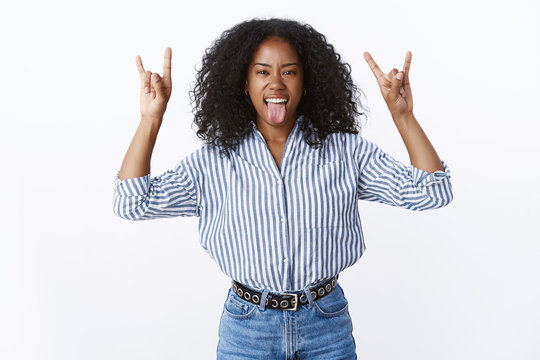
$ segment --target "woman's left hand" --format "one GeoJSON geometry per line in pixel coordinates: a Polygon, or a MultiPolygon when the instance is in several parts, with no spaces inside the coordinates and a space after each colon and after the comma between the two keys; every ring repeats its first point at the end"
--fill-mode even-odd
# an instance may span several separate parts
{"type": "Polygon", "coordinates": [[[368,51],[364,52],[364,57],[368,63],[377,80],[386,103],[394,119],[410,114],[413,110],[413,102],[411,89],[408,75],[412,56],[410,51],[407,52],[402,72],[400,72],[395,68],[391,70],[388,74],[384,74],[384,73],[375,62],[368,51]]]}

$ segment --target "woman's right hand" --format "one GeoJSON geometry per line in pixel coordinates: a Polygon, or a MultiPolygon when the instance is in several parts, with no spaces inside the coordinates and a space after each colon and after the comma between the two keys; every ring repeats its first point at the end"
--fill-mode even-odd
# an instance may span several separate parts
{"type": "Polygon", "coordinates": [[[142,117],[151,121],[161,122],[164,114],[172,91],[171,72],[171,64],[172,50],[168,47],[165,51],[163,70],[163,77],[161,78],[158,73],[153,73],[150,71],[145,71],[140,56],[136,56],[136,63],[141,80],[140,109],[142,117]]]}

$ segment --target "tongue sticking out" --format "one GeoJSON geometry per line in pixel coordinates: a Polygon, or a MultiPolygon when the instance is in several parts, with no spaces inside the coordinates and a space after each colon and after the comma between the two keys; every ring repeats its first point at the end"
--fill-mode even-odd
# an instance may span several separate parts
{"type": "Polygon", "coordinates": [[[283,103],[268,103],[267,106],[267,110],[268,118],[270,122],[278,123],[283,122],[286,112],[286,105],[283,103]]]}

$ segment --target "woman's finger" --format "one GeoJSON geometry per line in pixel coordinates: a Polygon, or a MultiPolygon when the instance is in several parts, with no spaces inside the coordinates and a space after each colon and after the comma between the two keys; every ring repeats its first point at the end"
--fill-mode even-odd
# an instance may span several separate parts
{"type": "Polygon", "coordinates": [[[399,71],[395,68],[393,68],[386,76],[386,77],[389,81],[393,81],[392,80],[399,71]]]}
{"type": "Polygon", "coordinates": [[[165,86],[169,87],[171,83],[171,65],[172,49],[168,46],[165,51],[164,59],[163,72],[163,76],[162,80],[163,80],[165,86]]]}
{"type": "Polygon", "coordinates": [[[410,67],[411,62],[412,54],[410,51],[407,51],[405,61],[403,67],[403,73],[408,76],[410,67]]]}
{"type": "Polygon", "coordinates": [[[137,54],[136,59],[136,65],[141,79],[141,83],[144,79],[144,74],[145,72],[144,67],[142,63],[142,59],[137,54]]]}
{"type": "Polygon", "coordinates": [[[411,51],[407,51],[405,62],[403,68],[404,77],[403,82],[403,86],[406,91],[410,94],[411,92],[409,78],[409,71],[411,63],[412,55],[411,51]]]}
{"type": "Polygon", "coordinates": [[[152,89],[151,88],[150,81],[152,73],[151,71],[146,71],[143,75],[143,77],[142,88],[145,94],[149,94],[150,93],[152,89]]]}
{"type": "Polygon", "coordinates": [[[368,51],[364,52],[364,57],[368,63],[378,82],[381,76],[385,76],[383,72],[376,63],[370,54],[368,51]]]}

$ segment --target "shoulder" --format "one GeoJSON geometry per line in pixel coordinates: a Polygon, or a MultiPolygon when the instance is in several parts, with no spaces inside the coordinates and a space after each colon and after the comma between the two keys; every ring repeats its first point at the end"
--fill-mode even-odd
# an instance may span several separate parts
{"type": "Polygon", "coordinates": [[[222,148],[214,144],[203,144],[202,146],[183,158],[180,162],[180,165],[187,169],[187,168],[195,170],[199,172],[204,173],[209,168],[214,168],[220,163],[228,161],[228,157],[220,151],[222,148]]]}
{"type": "Polygon", "coordinates": [[[353,160],[356,163],[360,164],[364,163],[373,157],[383,154],[382,149],[377,144],[361,135],[360,133],[356,134],[347,132],[340,131],[329,135],[329,143],[328,148],[341,153],[343,157],[353,160]]]}
{"type": "Polygon", "coordinates": [[[184,158],[183,161],[202,161],[206,159],[220,158],[220,149],[217,145],[211,144],[203,144],[202,146],[195,150],[184,158]]]}
{"type": "Polygon", "coordinates": [[[330,146],[334,146],[340,147],[349,152],[353,152],[364,151],[368,149],[373,147],[375,144],[369,140],[364,137],[359,133],[358,134],[340,131],[329,135],[328,134],[327,141],[330,146]]]}

